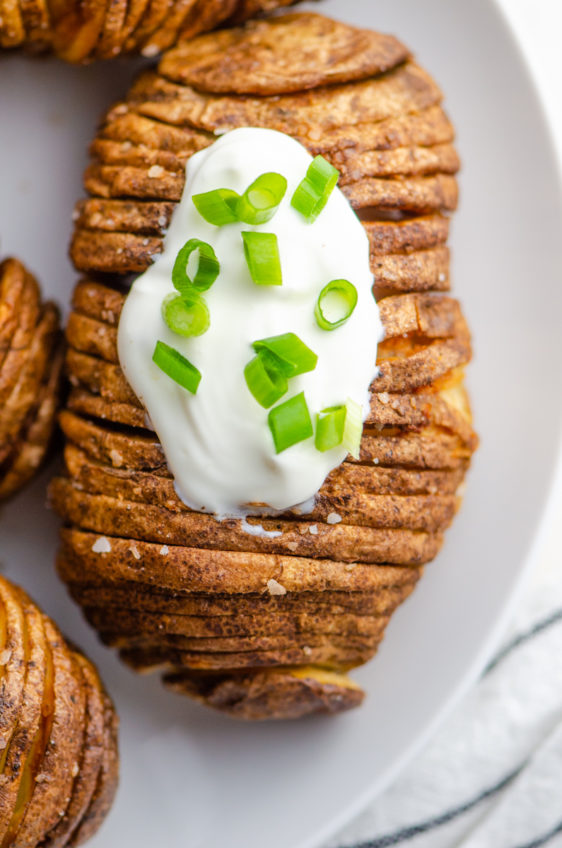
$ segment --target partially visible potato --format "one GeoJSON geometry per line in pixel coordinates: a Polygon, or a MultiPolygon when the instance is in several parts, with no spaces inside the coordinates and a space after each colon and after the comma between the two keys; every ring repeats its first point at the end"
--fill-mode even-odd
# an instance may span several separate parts
{"type": "Polygon", "coordinates": [[[117,786],[118,764],[115,712],[93,665],[66,642],[53,622],[20,589],[0,577],[0,842],[13,848],[59,848],[79,844],[95,832],[109,809],[117,786]]]}
{"type": "Polygon", "coordinates": [[[7,498],[26,483],[35,473],[45,458],[52,436],[58,404],[63,360],[63,347],[58,311],[52,302],[43,303],[37,282],[18,260],[9,259],[0,264],[0,500],[7,498]]]}
{"type": "Polygon", "coordinates": [[[21,48],[33,53],[52,51],[68,62],[77,63],[100,59],[109,59],[121,53],[141,53],[146,56],[154,56],[174,44],[231,22],[240,22],[256,16],[266,14],[280,7],[291,5],[299,0],[130,0],[36,0],[0,0],[0,49],[21,48]]]}

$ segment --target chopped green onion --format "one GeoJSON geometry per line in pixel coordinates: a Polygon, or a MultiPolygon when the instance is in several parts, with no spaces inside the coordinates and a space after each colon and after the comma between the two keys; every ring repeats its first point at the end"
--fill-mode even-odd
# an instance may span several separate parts
{"type": "Polygon", "coordinates": [[[346,413],[342,444],[352,457],[358,460],[360,456],[360,445],[363,427],[363,420],[362,407],[350,398],[346,400],[346,413]]]}
{"type": "Polygon", "coordinates": [[[276,453],[280,453],[293,445],[309,438],[313,435],[313,426],[303,391],[285,402],[273,408],[268,414],[268,422],[274,442],[276,453]]]}
{"type": "Polygon", "coordinates": [[[182,294],[170,294],[162,301],[162,314],[165,322],[173,332],[185,337],[198,336],[206,332],[210,325],[209,311],[205,302],[197,292],[182,294]]]}
{"type": "Polygon", "coordinates": [[[288,378],[314,370],[319,357],[297,336],[293,332],[258,340],[252,346],[256,352],[267,351],[274,356],[278,363],[278,370],[288,378]]]}
{"type": "Polygon", "coordinates": [[[339,171],[335,168],[321,156],[316,156],[310,165],[304,178],[297,187],[291,199],[291,205],[304,216],[308,223],[313,223],[325,207],[339,177],[339,171]]]}
{"type": "Polygon", "coordinates": [[[244,244],[244,251],[250,274],[255,284],[260,285],[282,285],[282,275],[277,237],[275,234],[260,232],[244,231],[241,233],[244,244]]]}
{"type": "Polygon", "coordinates": [[[341,405],[324,409],[317,415],[317,422],[315,438],[315,446],[319,451],[324,452],[342,444],[347,411],[346,406],[341,405]]]}
{"type": "Polygon", "coordinates": [[[339,171],[333,166],[321,155],[317,155],[313,160],[307,171],[306,177],[319,193],[330,195],[337,183],[339,176],[339,171]]]}
{"type": "Polygon", "coordinates": [[[333,330],[344,324],[352,314],[356,306],[358,297],[357,290],[353,284],[343,278],[329,282],[321,291],[315,307],[315,315],[318,326],[325,330],[333,330]]]}
{"type": "Polygon", "coordinates": [[[190,290],[195,289],[200,292],[208,290],[220,273],[220,264],[211,245],[198,239],[193,238],[187,241],[185,245],[180,249],[176,258],[172,272],[172,281],[174,286],[182,295],[190,290]],[[198,263],[196,272],[192,279],[187,272],[187,268],[191,255],[196,252],[198,253],[198,263]]]}
{"type": "Polygon", "coordinates": [[[197,368],[178,351],[172,347],[161,341],[157,341],[153,355],[153,361],[164,373],[181,386],[193,394],[196,394],[201,378],[201,374],[197,368]]]}
{"type": "Polygon", "coordinates": [[[238,220],[253,225],[259,225],[267,222],[274,216],[285,194],[287,186],[287,180],[281,174],[270,172],[261,175],[250,185],[238,200],[236,206],[236,213],[238,220]]]}
{"type": "Polygon", "coordinates": [[[278,370],[275,358],[270,356],[266,350],[262,351],[247,364],[244,370],[244,374],[249,390],[260,405],[267,409],[275,403],[287,392],[288,386],[287,378],[278,370]]]}
{"type": "Polygon", "coordinates": [[[217,189],[207,192],[193,195],[192,199],[195,206],[200,215],[208,222],[216,226],[221,226],[238,221],[236,205],[240,197],[238,193],[229,189],[217,189]]]}

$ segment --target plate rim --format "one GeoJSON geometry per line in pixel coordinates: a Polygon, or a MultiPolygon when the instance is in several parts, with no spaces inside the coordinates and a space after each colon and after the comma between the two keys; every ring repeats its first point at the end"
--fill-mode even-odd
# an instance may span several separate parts
{"type": "MultiPolygon", "coordinates": [[[[426,727],[396,760],[367,788],[350,804],[336,815],[314,836],[299,842],[294,848],[318,848],[359,815],[391,784],[431,739],[473,685],[497,647],[541,557],[558,511],[562,506],[562,427],[558,435],[558,441],[549,482],[544,494],[543,512],[537,524],[530,547],[523,559],[518,572],[495,623],[484,638],[478,652],[462,678],[449,694],[426,727]]],[[[486,0],[489,7],[497,15],[517,54],[540,113],[540,130],[552,161],[553,184],[559,198],[562,203],[562,137],[558,145],[553,123],[537,79],[523,47],[521,38],[500,0],[486,0]]],[[[562,354],[558,364],[562,366],[562,354]]]]}

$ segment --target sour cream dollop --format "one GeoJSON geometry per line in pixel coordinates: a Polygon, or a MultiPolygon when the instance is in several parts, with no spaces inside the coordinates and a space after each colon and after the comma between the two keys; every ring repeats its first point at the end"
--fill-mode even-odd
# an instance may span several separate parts
{"type": "Polygon", "coordinates": [[[302,145],[283,133],[266,129],[246,128],[233,130],[188,160],[183,198],[174,211],[161,256],[134,283],[126,299],[119,323],[118,350],[123,373],[144,405],[162,446],[179,495],[188,506],[223,516],[248,514],[256,503],[279,511],[312,499],[331,470],[342,462],[347,453],[341,446],[322,453],[316,449],[312,437],[276,455],[266,411],[255,400],[245,383],[244,367],[255,354],[251,345],[256,340],[292,331],[319,356],[315,370],[291,379],[282,403],[303,390],[312,419],[324,408],[346,403],[348,397],[362,405],[365,418],[368,411],[368,388],[376,372],[377,341],[383,336],[378,309],[372,293],[373,279],[369,264],[369,246],[365,230],[338,187],[313,225],[290,205],[290,199],[313,159],[302,145]],[[205,296],[212,320],[207,333],[187,339],[172,332],[161,317],[161,301],[174,290],[171,280],[172,266],[181,247],[193,237],[212,245],[220,262],[220,274],[205,296]],[[241,193],[261,174],[273,171],[280,173],[288,180],[287,192],[273,219],[259,227],[236,222],[216,228],[199,215],[192,201],[192,195],[226,187],[241,193]],[[255,230],[277,234],[283,277],[283,286],[258,286],[252,281],[244,255],[241,231],[255,230]],[[318,328],[313,311],[320,291],[331,279],[348,279],[357,289],[358,303],[347,323],[331,332],[318,328]],[[151,361],[157,339],[174,347],[200,370],[202,378],[195,396],[180,387],[151,361]]]}

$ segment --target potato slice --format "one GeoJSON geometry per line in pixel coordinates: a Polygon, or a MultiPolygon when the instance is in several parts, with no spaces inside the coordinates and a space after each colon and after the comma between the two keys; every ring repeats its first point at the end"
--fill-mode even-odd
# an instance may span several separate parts
{"type": "Polygon", "coordinates": [[[63,818],[70,802],[74,779],[80,762],[81,750],[83,745],[86,708],[86,695],[79,669],[75,665],[72,655],[60,633],[51,620],[44,616],[43,620],[53,666],[53,711],[50,731],[35,779],[35,788],[17,832],[13,848],[19,848],[37,841],[37,835],[50,832],[63,818]]]}
{"type": "Polygon", "coordinates": [[[393,37],[354,27],[311,13],[301,13],[274,18],[263,23],[258,21],[239,29],[228,29],[182,43],[165,55],[158,68],[165,77],[208,92],[271,95],[295,92],[372,76],[388,71],[408,58],[408,49],[393,37]]]}
{"type": "Polygon", "coordinates": [[[409,61],[384,75],[363,81],[328,87],[313,91],[282,95],[275,98],[208,94],[187,86],[183,86],[150,72],[140,76],[129,92],[127,106],[143,116],[156,119],[176,127],[185,125],[210,132],[224,131],[243,126],[267,127],[299,137],[318,136],[327,131],[344,126],[378,122],[390,118],[412,114],[439,104],[442,99],[441,91],[429,74],[414,63],[409,61]]]}
{"type": "Polygon", "coordinates": [[[346,675],[312,666],[298,668],[269,669],[237,675],[199,675],[177,672],[165,675],[164,682],[167,687],[181,694],[187,694],[204,704],[236,718],[250,720],[292,719],[314,714],[334,714],[360,706],[365,693],[346,675]]]}
{"type": "Polygon", "coordinates": [[[222,550],[217,551],[147,542],[132,538],[101,537],[105,541],[101,543],[99,534],[68,528],[62,531],[62,554],[57,565],[64,580],[101,580],[109,586],[127,580],[147,587],[156,586],[162,591],[218,594],[261,593],[267,596],[279,591],[279,587],[296,594],[312,591],[375,592],[416,584],[420,570],[404,565],[399,566],[344,562],[222,550]]]}
{"type": "Polygon", "coordinates": [[[102,767],[105,743],[105,719],[100,680],[91,663],[80,654],[73,652],[73,659],[81,671],[86,697],[85,730],[83,744],[80,754],[80,759],[72,773],[74,779],[69,803],[64,816],[53,829],[47,834],[42,843],[47,848],[62,848],[69,843],[76,844],[74,833],[84,820],[94,796],[102,767]]]}
{"type": "Polygon", "coordinates": [[[33,791],[37,765],[40,757],[41,735],[43,721],[42,710],[46,673],[46,642],[40,613],[24,594],[3,581],[0,589],[4,602],[19,608],[22,626],[17,637],[21,639],[22,659],[25,671],[22,698],[12,736],[3,754],[2,771],[2,791],[0,795],[0,839],[3,844],[12,844],[22,818],[33,791]]]}
{"type": "Polygon", "coordinates": [[[95,790],[87,810],[73,836],[72,844],[77,845],[87,841],[96,833],[112,805],[117,790],[119,765],[117,742],[118,726],[118,719],[111,700],[103,688],[95,670],[91,667],[93,685],[100,696],[103,710],[104,727],[103,736],[103,754],[95,790]]]}

